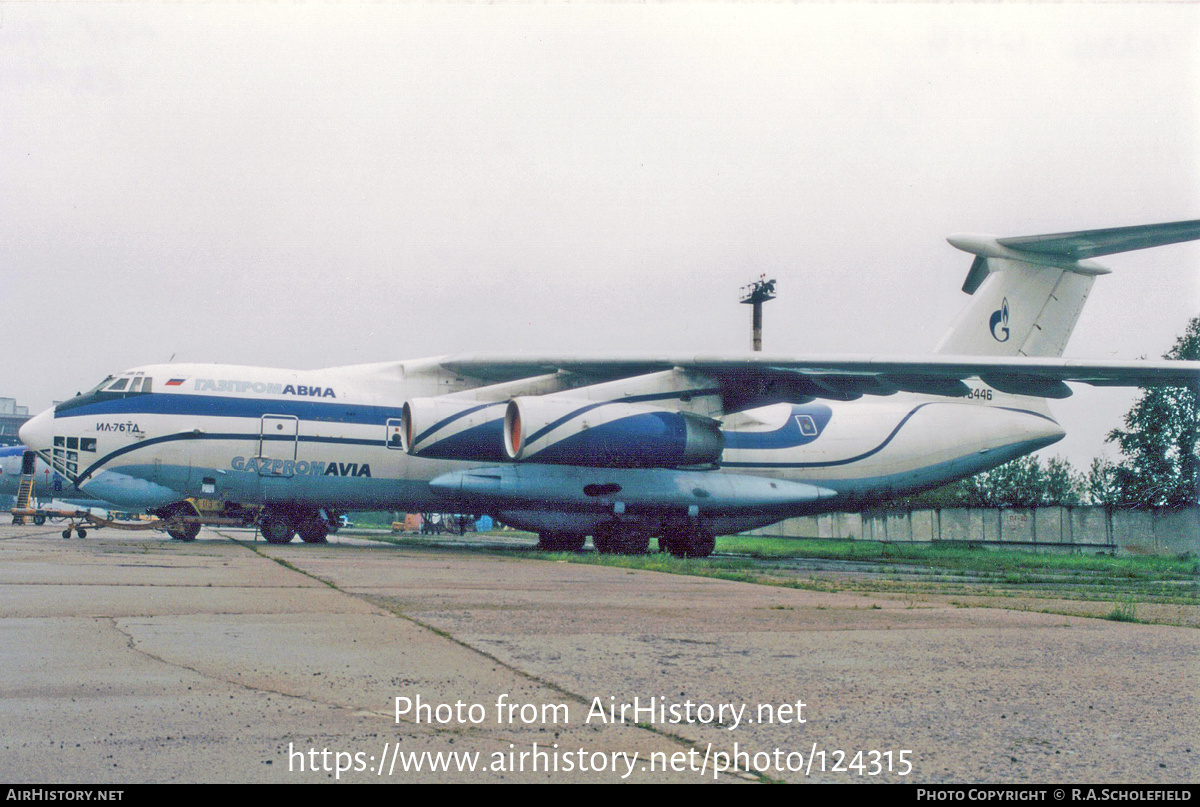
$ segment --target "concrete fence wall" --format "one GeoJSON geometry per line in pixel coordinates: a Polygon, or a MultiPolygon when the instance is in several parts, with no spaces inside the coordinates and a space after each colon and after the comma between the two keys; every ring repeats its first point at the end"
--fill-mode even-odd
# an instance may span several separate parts
{"type": "Polygon", "coordinates": [[[1059,548],[1145,554],[1200,553],[1200,507],[1183,510],[1112,510],[1090,507],[1000,508],[996,509],[954,508],[919,510],[875,510],[858,513],[831,513],[795,518],[756,530],[751,534],[804,538],[860,539],[887,542],[918,542],[957,541],[980,544],[1000,544],[1038,548],[1059,548]]]}

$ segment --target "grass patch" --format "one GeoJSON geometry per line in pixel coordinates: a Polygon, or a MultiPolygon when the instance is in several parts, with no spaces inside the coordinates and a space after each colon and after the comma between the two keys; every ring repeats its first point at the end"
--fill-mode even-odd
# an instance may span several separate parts
{"type": "MultiPolygon", "coordinates": [[[[715,556],[698,560],[678,559],[664,553],[630,556],[566,553],[528,552],[531,557],[587,562],[675,573],[693,573],[700,568],[726,571],[764,568],[756,561],[786,561],[790,559],[821,559],[876,564],[880,571],[899,566],[966,575],[990,575],[994,581],[1015,586],[1074,577],[1100,584],[1128,582],[1152,583],[1156,581],[1184,584],[1175,593],[1193,597],[1200,595],[1200,560],[1190,554],[1171,556],[1116,556],[1100,553],[1063,554],[953,543],[917,544],[892,544],[858,540],[783,538],[765,536],[735,535],[718,537],[715,556]]],[[[486,543],[490,539],[523,539],[534,542],[536,534],[510,530],[485,533],[468,533],[464,536],[364,534],[360,536],[398,545],[427,546],[448,540],[486,543]]],[[[503,550],[524,555],[523,549],[503,550]]],[[[496,548],[484,546],[480,549],[490,551],[496,548]]]]}
{"type": "Polygon", "coordinates": [[[1113,610],[1106,615],[1105,619],[1121,622],[1139,622],[1136,613],[1136,605],[1131,598],[1124,598],[1115,602],[1113,610]]]}
{"type": "Polygon", "coordinates": [[[1174,556],[1115,556],[1104,554],[1062,554],[954,543],[914,544],[891,544],[869,541],[826,539],[793,539],[762,536],[735,535],[718,538],[717,552],[743,554],[759,559],[817,558],[905,565],[910,564],[957,571],[992,572],[1015,575],[1025,572],[1097,572],[1107,576],[1131,579],[1182,579],[1200,577],[1200,560],[1189,554],[1174,556]]]}
{"type": "Polygon", "coordinates": [[[454,542],[455,550],[558,562],[580,563],[703,577],[829,593],[844,592],[883,596],[915,608],[924,603],[941,602],[960,608],[983,607],[1019,608],[1115,620],[1200,627],[1200,564],[1194,555],[1116,557],[1105,554],[1057,554],[1018,549],[951,544],[899,545],[867,541],[781,538],[743,535],[719,537],[715,556],[704,559],[680,559],[657,551],[641,556],[601,555],[591,551],[579,553],[547,553],[531,549],[537,535],[514,530],[460,536],[362,535],[396,545],[427,548],[454,542]],[[811,564],[809,560],[844,561],[848,566],[811,564]]]}

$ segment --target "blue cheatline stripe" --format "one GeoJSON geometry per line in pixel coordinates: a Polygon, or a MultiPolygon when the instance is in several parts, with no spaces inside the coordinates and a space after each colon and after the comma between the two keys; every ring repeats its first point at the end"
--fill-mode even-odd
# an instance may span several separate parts
{"type": "MultiPolygon", "coordinates": [[[[192,432],[184,432],[144,440],[118,449],[97,460],[73,481],[77,485],[114,458],[150,446],[170,442],[188,440],[206,440],[259,441],[263,439],[270,441],[292,441],[298,438],[290,436],[262,435],[258,433],[228,433],[196,434],[192,432]]],[[[301,435],[298,442],[386,447],[386,441],[373,439],[308,436],[301,435]]]]}
{"type": "Polygon", "coordinates": [[[354,423],[373,425],[385,425],[388,419],[400,418],[400,407],[392,407],[352,404],[342,402],[277,399],[256,399],[237,397],[158,392],[150,394],[99,402],[69,409],[60,414],[56,409],[55,417],[88,417],[119,414],[188,415],[219,417],[260,418],[264,415],[290,415],[306,421],[354,423]]]}
{"type": "Polygon", "coordinates": [[[428,436],[456,420],[486,408],[499,405],[506,405],[507,401],[503,402],[491,402],[468,408],[447,417],[425,430],[412,441],[412,446],[414,447],[428,436]]]}
{"type": "Polygon", "coordinates": [[[523,441],[523,445],[530,445],[557,427],[579,415],[602,406],[626,403],[639,403],[660,400],[680,399],[686,397],[701,397],[720,393],[719,387],[710,389],[648,394],[592,403],[579,408],[559,418],[540,429],[536,431],[523,441]]]}

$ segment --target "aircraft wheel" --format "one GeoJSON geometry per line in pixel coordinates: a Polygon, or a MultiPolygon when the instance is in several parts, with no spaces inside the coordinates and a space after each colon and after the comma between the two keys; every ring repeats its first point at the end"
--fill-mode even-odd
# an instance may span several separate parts
{"type": "Polygon", "coordinates": [[[322,519],[318,517],[303,520],[297,527],[297,531],[302,540],[306,543],[326,543],[329,531],[329,525],[322,519]]]}
{"type": "Polygon", "coordinates": [[[200,532],[201,526],[198,522],[184,522],[181,526],[167,529],[167,533],[172,539],[185,542],[194,541],[200,532]]]}
{"type": "Polygon", "coordinates": [[[695,558],[704,558],[710,556],[715,549],[715,536],[703,531],[699,531],[694,537],[691,545],[688,550],[688,557],[695,558]]]}
{"type": "Polygon", "coordinates": [[[616,554],[617,550],[617,544],[613,530],[610,526],[604,525],[600,525],[595,528],[592,537],[594,547],[599,554],[616,554]]]}
{"type": "Polygon", "coordinates": [[[167,524],[166,532],[174,540],[189,542],[195,540],[199,533],[201,528],[199,512],[191,502],[186,500],[173,504],[154,513],[167,524]]]}
{"type": "Polygon", "coordinates": [[[648,550],[650,535],[644,531],[618,525],[600,525],[595,530],[593,537],[593,543],[599,553],[604,554],[624,554],[628,555],[643,554],[648,550]]]}
{"type": "Polygon", "coordinates": [[[277,514],[265,514],[260,520],[260,531],[268,543],[275,544],[287,544],[294,538],[295,528],[291,520],[285,516],[277,514]]]}
{"type": "Polygon", "coordinates": [[[708,557],[715,550],[715,537],[704,530],[698,529],[684,531],[669,531],[659,538],[659,545],[676,558],[701,558],[708,557]]]}
{"type": "Polygon", "coordinates": [[[621,554],[634,555],[638,555],[647,553],[649,547],[650,537],[649,533],[642,531],[626,533],[623,537],[622,546],[620,550],[621,554]]]}

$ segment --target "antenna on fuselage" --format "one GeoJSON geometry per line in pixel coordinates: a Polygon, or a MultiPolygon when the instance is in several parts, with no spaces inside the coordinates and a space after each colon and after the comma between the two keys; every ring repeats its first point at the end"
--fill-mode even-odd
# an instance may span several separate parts
{"type": "Polygon", "coordinates": [[[764,273],[757,281],[743,287],[743,296],[739,303],[752,305],[752,350],[762,352],[762,306],[764,302],[775,299],[775,279],[766,280],[764,273]]]}

